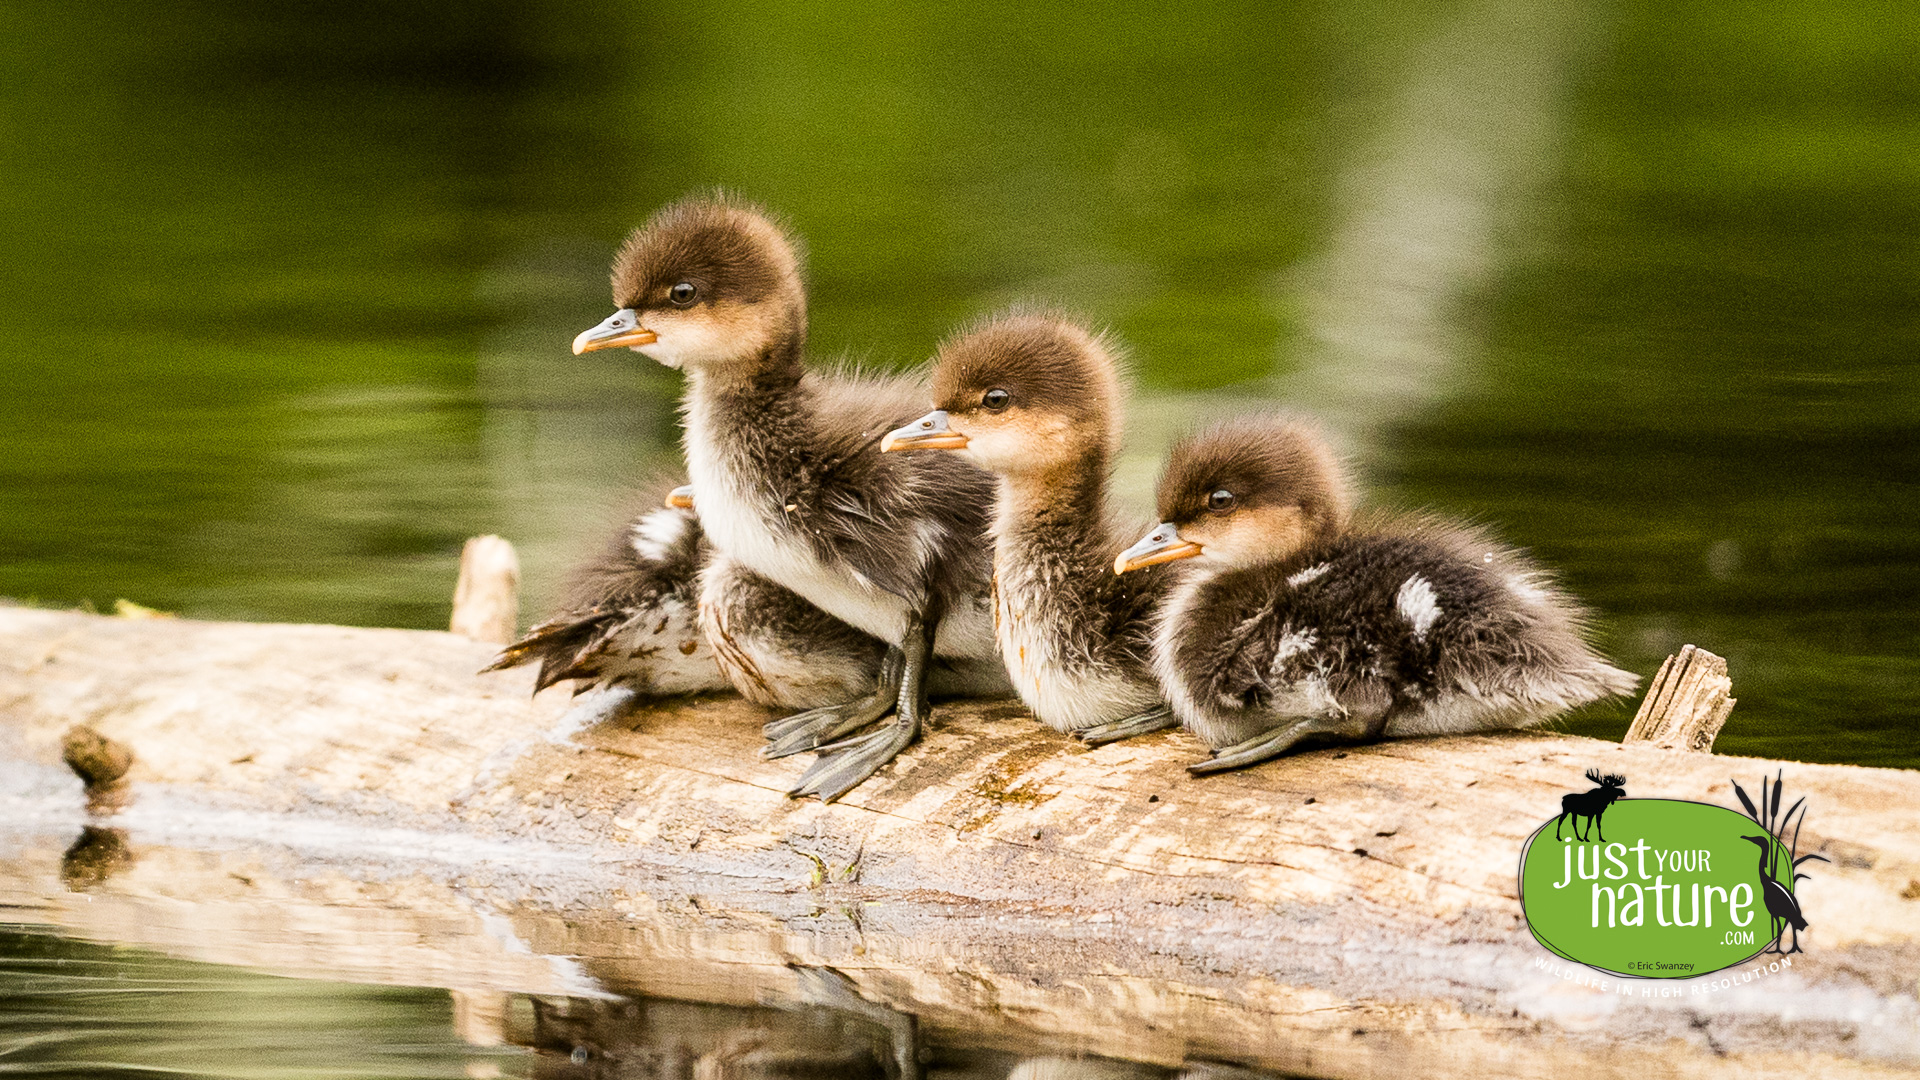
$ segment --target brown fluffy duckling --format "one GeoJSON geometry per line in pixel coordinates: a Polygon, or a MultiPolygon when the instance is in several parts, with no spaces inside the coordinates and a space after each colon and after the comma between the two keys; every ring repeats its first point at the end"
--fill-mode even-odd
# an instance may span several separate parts
{"type": "Polygon", "coordinates": [[[888,451],[931,449],[955,451],[999,478],[992,529],[996,641],[1016,691],[1039,719],[1060,731],[1090,733],[1096,742],[1175,725],[1151,669],[1151,617],[1170,576],[1163,572],[1118,577],[1110,571],[1115,557],[1141,525],[1117,523],[1108,513],[1107,484],[1120,430],[1121,391],[1112,346],[1073,321],[1044,314],[1017,314],[986,322],[944,343],[933,367],[934,412],[887,435],[881,446],[888,451]]]}
{"type": "Polygon", "coordinates": [[[1116,560],[1118,573],[1189,558],[1197,571],[1175,588],[1162,612],[1154,640],[1154,665],[1172,706],[1186,726],[1215,748],[1215,757],[1190,768],[1200,774],[1247,765],[1286,753],[1303,742],[1367,742],[1390,736],[1449,734],[1528,727],[1581,704],[1632,690],[1637,678],[1606,663],[1584,641],[1585,611],[1524,554],[1494,542],[1475,529],[1426,518],[1387,518],[1354,526],[1338,465],[1327,446],[1308,428],[1267,418],[1225,424],[1175,447],[1158,489],[1161,524],[1116,560]]]}
{"type": "Polygon", "coordinates": [[[926,712],[927,674],[936,656],[973,666],[975,692],[1006,691],[992,637],[989,571],[984,539],[991,479],[948,455],[890,456],[878,452],[880,434],[919,413],[925,392],[911,380],[811,374],[802,364],[807,326],[806,296],[794,243],[758,209],[725,197],[701,197],[667,207],[627,240],[613,267],[614,315],[575,339],[575,352],[626,346],[686,373],[684,446],[703,529],[717,550],[838,619],[899,649],[868,694],[768,724],[771,757],[812,749],[821,753],[791,794],[834,799],[873,773],[917,737],[926,712]],[[856,734],[891,711],[895,720],[870,733],[856,734]]]}

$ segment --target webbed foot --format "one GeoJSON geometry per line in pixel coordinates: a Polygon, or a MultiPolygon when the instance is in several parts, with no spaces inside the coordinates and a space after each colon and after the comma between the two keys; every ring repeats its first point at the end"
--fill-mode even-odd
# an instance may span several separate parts
{"type": "Polygon", "coordinates": [[[855,732],[879,719],[895,708],[899,696],[905,657],[899,648],[888,648],[873,693],[848,702],[811,709],[767,723],[762,732],[772,743],[761,750],[763,758],[774,759],[805,751],[818,749],[855,732]]]}
{"type": "Polygon", "coordinates": [[[1193,775],[1205,775],[1243,767],[1285,755],[1307,741],[1351,743],[1369,742],[1379,739],[1378,726],[1351,717],[1308,717],[1272,729],[1244,742],[1216,750],[1212,758],[1187,766],[1193,775]]]}
{"type": "Polygon", "coordinates": [[[919,723],[906,724],[897,719],[878,730],[819,747],[819,755],[788,795],[796,798],[817,794],[824,803],[831,803],[870,777],[914,741],[918,734],[919,723]]]}
{"type": "Polygon", "coordinates": [[[1174,715],[1170,707],[1163,705],[1129,717],[1073,732],[1074,736],[1090,746],[1098,746],[1162,730],[1180,727],[1180,722],[1174,715]]]}
{"type": "Polygon", "coordinates": [[[919,737],[928,708],[926,675],[934,636],[933,623],[923,622],[917,613],[910,617],[908,634],[902,648],[889,651],[889,663],[883,666],[883,681],[888,670],[898,671],[894,719],[876,731],[817,746],[818,757],[789,793],[790,798],[816,795],[825,803],[831,803],[874,774],[919,737]],[[891,663],[896,651],[902,657],[897,668],[891,663]]]}

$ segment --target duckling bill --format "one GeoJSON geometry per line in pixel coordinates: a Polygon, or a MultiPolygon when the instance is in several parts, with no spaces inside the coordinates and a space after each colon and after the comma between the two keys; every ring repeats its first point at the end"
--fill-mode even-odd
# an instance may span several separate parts
{"type": "MultiPolygon", "coordinates": [[[[613,267],[615,314],[574,340],[575,352],[626,346],[687,375],[683,406],[686,458],[705,535],[728,560],[783,587],[834,618],[886,643],[889,650],[870,692],[768,724],[770,757],[814,749],[820,755],[791,793],[833,800],[865,779],[917,738],[926,714],[929,670],[939,661],[974,674],[960,680],[973,692],[1006,692],[993,645],[988,557],[983,543],[992,490],[990,477],[965,462],[939,455],[910,458],[879,454],[879,436],[919,412],[924,393],[913,381],[812,373],[803,365],[807,323],[806,295],[794,243],[764,212],[730,198],[694,198],[664,209],[626,241],[613,267]],[[893,722],[867,730],[891,711],[893,722]]],[[[803,663],[805,658],[775,654],[767,663],[803,663]]]]}
{"type": "Polygon", "coordinates": [[[1366,742],[1392,736],[1450,734],[1528,727],[1582,704],[1631,691],[1638,679],[1606,663],[1584,640],[1585,611],[1523,553],[1496,543],[1475,529],[1421,516],[1352,522],[1344,482],[1330,449],[1308,428],[1271,419],[1229,423],[1175,447],[1157,493],[1162,522],[1114,561],[1122,576],[1165,562],[1185,562],[1195,570],[1169,597],[1154,635],[1153,664],[1175,713],[1216,752],[1190,770],[1207,773],[1253,764],[1312,742],[1366,742]]]}
{"type": "Polygon", "coordinates": [[[1017,314],[988,322],[942,345],[933,367],[934,412],[885,436],[883,451],[946,450],[968,458],[998,479],[992,528],[996,643],[1016,691],[1039,719],[1060,731],[1080,733],[1098,742],[1178,725],[1164,703],[1150,665],[1150,617],[1170,578],[1165,572],[1117,577],[1109,571],[1116,553],[1138,529],[1114,522],[1107,508],[1108,475],[1119,432],[1120,387],[1111,345],[1068,319],[1040,314],[1017,314]]]}

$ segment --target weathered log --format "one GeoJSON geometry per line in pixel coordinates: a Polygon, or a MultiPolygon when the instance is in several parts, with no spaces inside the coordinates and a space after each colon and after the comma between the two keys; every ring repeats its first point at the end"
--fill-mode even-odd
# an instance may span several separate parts
{"type": "Polygon", "coordinates": [[[1652,681],[1623,742],[1646,742],[1661,748],[1699,752],[1708,752],[1737,701],[1730,696],[1732,684],[1725,659],[1688,643],[1678,654],[1667,657],[1652,681]]]}
{"type": "Polygon", "coordinates": [[[915,1015],[932,1035],[1088,1049],[1155,1062],[1212,1057],[1313,1075],[1539,1076],[1882,1075],[1920,1065],[1920,903],[1902,894],[1920,870],[1920,773],[1690,754],[1548,734],[1420,740],[1303,754],[1239,773],[1194,780],[1183,769],[1202,749],[1180,732],[1090,750],[1038,726],[1008,702],[939,705],[928,738],[836,806],[783,797],[805,762],[759,759],[761,710],[732,697],[684,701],[609,719],[555,691],[530,700],[528,672],[476,675],[492,649],[449,634],[311,626],[139,622],[24,609],[0,609],[0,904],[74,934],[291,973],[497,992],[627,992],[738,1005],[796,991],[794,963],[835,967],[872,1000],[915,1015]],[[1731,802],[1729,780],[1782,769],[1812,809],[1799,846],[1834,860],[1801,888],[1811,927],[1790,968],[1708,996],[1671,983],[1584,984],[1529,937],[1516,898],[1520,845],[1591,766],[1628,775],[1632,793],[1731,802]],[[60,763],[62,733],[79,722],[132,749],[125,806],[111,817],[88,817],[79,781],[60,763]],[[62,853],[92,824],[89,871],[62,881],[62,853]]]}

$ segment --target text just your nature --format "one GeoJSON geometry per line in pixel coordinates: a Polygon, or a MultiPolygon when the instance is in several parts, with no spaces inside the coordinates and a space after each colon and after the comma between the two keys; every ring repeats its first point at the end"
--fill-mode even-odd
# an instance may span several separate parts
{"type": "Polygon", "coordinates": [[[1632,847],[1614,841],[1599,847],[1564,841],[1562,878],[1553,888],[1577,887],[1575,879],[1591,881],[1591,928],[1601,928],[1603,901],[1606,927],[1644,925],[1650,893],[1652,914],[1659,926],[1698,926],[1713,927],[1716,901],[1725,907],[1724,921],[1742,929],[1754,921],[1752,886],[1742,882],[1730,888],[1706,884],[1699,880],[1687,880],[1683,875],[1711,873],[1711,852],[1705,849],[1654,849],[1642,837],[1632,847]],[[1649,854],[1652,858],[1654,873],[1648,874],[1649,854]],[[1621,882],[1617,886],[1601,884],[1602,880],[1621,882]],[[1687,898],[1683,916],[1683,887],[1687,898]]]}

